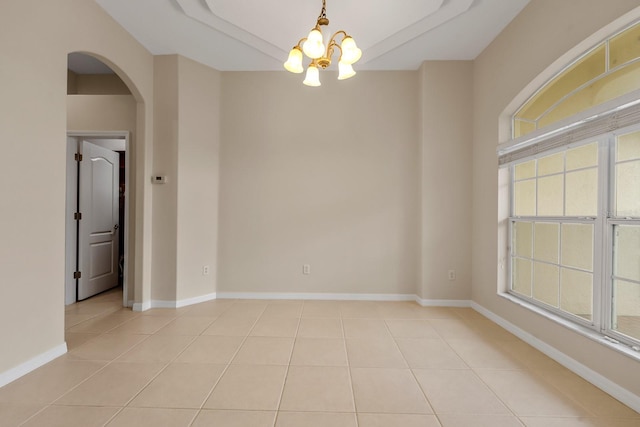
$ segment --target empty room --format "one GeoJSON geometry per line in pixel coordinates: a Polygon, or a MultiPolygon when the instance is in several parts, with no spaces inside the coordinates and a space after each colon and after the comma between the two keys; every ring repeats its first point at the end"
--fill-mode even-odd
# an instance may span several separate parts
{"type": "Polygon", "coordinates": [[[0,266],[0,426],[486,427],[628,427],[640,425],[640,9],[637,0],[484,0],[363,1],[289,0],[279,2],[203,0],[3,0],[0,4],[0,134],[3,149],[0,266]]]}

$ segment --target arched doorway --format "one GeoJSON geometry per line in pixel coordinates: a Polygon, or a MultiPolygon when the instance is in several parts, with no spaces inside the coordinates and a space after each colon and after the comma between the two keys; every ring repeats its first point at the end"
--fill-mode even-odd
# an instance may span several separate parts
{"type": "Polygon", "coordinates": [[[135,298],[132,269],[135,244],[134,233],[134,217],[131,200],[135,200],[135,182],[131,172],[134,168],[131,161],[136,133],[137,113],[137,101],[131,90],[112,67],[96,57],[85,53],[70,53],[68,58],[67,101],[67,164],[65,294],[65,303],[70,304],[109,289],[123,287],[123,306],[132,306],[135,298]],[[90,148],[92,152],[101,153],[95,158],[88,158],[83,151],[90,148]],[[104,183],[105,175],[112,177],[112,183],[104,183]],[[113,205],[113,211],[107,213],[103,208],[113,205]],[[107,199],[100,201],[96,196],[100,194],[107,199]],[[94,174],[93,167],[98,167],[94,174]]]}

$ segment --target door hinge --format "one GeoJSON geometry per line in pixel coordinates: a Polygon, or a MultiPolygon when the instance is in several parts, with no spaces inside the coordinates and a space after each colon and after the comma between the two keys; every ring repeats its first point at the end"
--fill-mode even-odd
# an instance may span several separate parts
{"type": "Polygon", "coordinates": [[[78,212],[74,213],[74,220],[82,220],[82,214],[83,213],[78,212]]]}
{"type": "Polygon", "coordinates": [[[76,279],[80,279],[81,277],[81,273],[80,271],[76,271],[75,273],[74,271],[73,278],[76,279]]]}
{"type": "Polygon", "coordinates": [[[78,162],[83,160],[83,155],[79,153],[75,153],[75,157],[74,155],[75,161],[79,161],[78,162]]]}

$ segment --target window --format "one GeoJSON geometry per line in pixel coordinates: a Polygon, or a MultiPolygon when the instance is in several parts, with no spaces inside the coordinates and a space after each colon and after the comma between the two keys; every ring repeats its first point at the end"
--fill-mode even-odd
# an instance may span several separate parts
{"type": "Polygon", "coordinates": [[[611,313],[611,329],[627,337],[640,341],[640,131],[620,136],[615,140],[615,154],[612,177],[614,181],[614,188],[612,196],[612,212],[608,221],[612,236],[611,313]]]}
{"type": "Polygon", "coordinates": [[[614,336],[622,341],[632,344],[640,343],[640,130],[617,136],[611,132],[596,140],[568,146],[558,151],[515,162],[511,165],[510,265],[511,269],[510,293],[573,321],[614,336]],[[611,301],[610,307],[601,303],[600,295],[605,295],[604,301],[611,301]]]}
{"type": "Polygon", "coordinates": [[[516,139],[499,148],[499,164],[509,170],[510,196],[508,251],[509,261],[509,293],[536,306],[635,348],[640,347],[640,98],[640,23],[611,37],[585,54],[537,92],[513,116],[513,132],[516,139]]]}
{"type": "Polygon", "coordinates": [[[593,284],[595,247],[594,239],[597,222],[598,182],[598,141],[513,165],[513,213],[511,221],[512,251],[512,290],[520,295],[557,310],[591,321],[593,317],[593,284]]]}

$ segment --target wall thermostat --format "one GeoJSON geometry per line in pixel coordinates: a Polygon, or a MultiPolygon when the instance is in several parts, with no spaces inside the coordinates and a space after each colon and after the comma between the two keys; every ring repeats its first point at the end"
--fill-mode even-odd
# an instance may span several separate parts
{"type": "Polygon", "coordinates": [[[165,184],[167,181],[167,177],[164,175],[156,175],[152,176],[152,183],[157,184],[165,184]]]}

